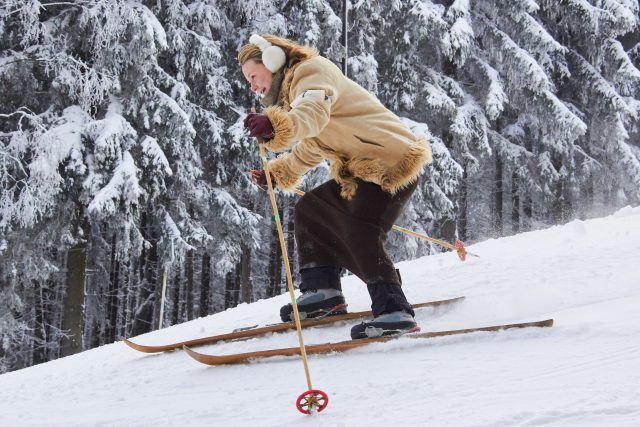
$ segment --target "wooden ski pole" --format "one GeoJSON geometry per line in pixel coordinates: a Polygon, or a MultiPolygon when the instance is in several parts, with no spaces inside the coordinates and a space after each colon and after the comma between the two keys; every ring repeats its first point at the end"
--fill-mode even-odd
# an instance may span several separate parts
{"type": "Polygon", "coordinates": [[[299,313],[295,297],[291,270],[284,236],[271,179],[264,147],[261,141],[259,143],[260,154],[266,176],[269,194],[280,242],[287,280],[288,289],[290,294],[298,336],[305,372],[308,388],[313,390],[308,363],[301,327],[299,313]]]}
{"type": "MultiPolygon", "coordinates": [[[[299,397],[296,404],[299,410],[303,409],[310,413],[322,410],[326,407],[328,400],[326,393],[319,390],[314,390],[312,385],[307,355],[301,328],[300,317],[296,301],[291,270],[285,241],[272,182],[269,170],[263,141],[258,137],[258,142],[263,168],[265,172],[268,189],[281,247],[282,255],[286,273],[288,289],[289,290],[300,348],[304,367],[308,390],[299,397]],[[301,408],[301,401],[304,401],[305,408],[301,408]]],[[[256,112],[253,108],[251,112],[256,112]]]]}
{"type": "MultiPolygon", "coordinates": [[[[393,224],[392,228],[397,231],[423,239],[437,244],[457,252],[458,255],[462,261],[465,261],[467,255],[478,257],[478,255],[471,253],[467,252],[462,242],[458,240],[453,244],[448,243],[448,242],[436,239],[430,237],[407,229],[393,224]]],[[[298,195],[302,196],[306,193],[298,189],[291,190],[298,195]]]]}

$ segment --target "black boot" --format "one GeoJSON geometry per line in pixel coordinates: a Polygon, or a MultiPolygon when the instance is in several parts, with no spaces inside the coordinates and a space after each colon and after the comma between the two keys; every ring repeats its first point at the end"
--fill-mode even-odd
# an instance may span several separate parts
{"type": "Polygon", "coordinates": [[[416,332],[420,330],[412,314],[402,311],[396,311],[389,313],[385,313],[375,317],[371,322],[364,322],[351,328],[351,339],[371,338],[392,335],[397,335],[410,332],[416,332]]]}
{"type": "MultiPolygon", "coordinates": [[[[342,268],[329,266],[303,269],[300,271],[301,275],[301,282],[300,289],[303,293],[296,300],[299,313],[301,318],[313,318],[329,314],[330,315],[342,314],[346,313],[346,306],[344,297],[341,290],[340,273],[342,268]]],[[[293,308],[290,303],[280,308],[280,315],[283,322],[287,322],[293,320],[293,308]]]]}
{"type": "Polygon", "coordinates": [[[371,321],[362,323],[353,327],[351,331],[351,335],[352,339],[357,339],[398,334],[409,332],[414,332],[420,330],[414,318],[415,313],[406,298],[401,286],[397,284],[380,283],[367,286],[372,300],[372,311],[375,318],[371,321]]]}
{"type": "Polygon", "coordinates": [[[413,316],[416,316],[411,305],[407,300],[401,286],[396,284],[380,283],[379,284],[367,285],[367,286],[372,302],[371,308],[374,316],[378,316],[384,313],[390,313],[396,311],[405,311],[413,316]]]}

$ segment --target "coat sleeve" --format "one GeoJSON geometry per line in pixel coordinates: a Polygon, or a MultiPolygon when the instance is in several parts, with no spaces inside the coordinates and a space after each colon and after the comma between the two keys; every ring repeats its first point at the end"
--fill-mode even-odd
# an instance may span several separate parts
{"type": "Polygon", "coordinates": [[[289,93],[291,101],[290,110],[285,112],[281,107],[270,107],[266,109],[265,113],[273,125],[275,136],[268,142],[267,147],[272,151],[284,151],[298,141],[319,135],[329,122],[332,106],[336,101],[339,95],[334,82],[335,76],[333,70],[325,64],[319,61],[309,60],[298,67],[295,71],[289,93]]]}
{"type": "Polygon", "coordinates": [[[276,185],[280,188],[287,190],[297,188],[300,184],[300,179],[306,172],[319,164],[324,159],[315,141],[309,139],[305,139],[294,146],[290,152],[281,155],[277,158],[268,162],[269,169],[275,180],[276,185]]]}

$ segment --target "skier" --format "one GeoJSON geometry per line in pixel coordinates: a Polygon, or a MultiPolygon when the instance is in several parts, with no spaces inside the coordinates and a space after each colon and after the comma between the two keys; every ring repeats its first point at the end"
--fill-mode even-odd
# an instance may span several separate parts
{"type": "MultiPolygon", "coordinates": [[[[417,138],[399,118],[362,87],[344,76],[338,67],[311,48],[286,39],[267,34],[260,36],[254,34],[239,51],[238,60],[252,91],[262,95],[263,113],[249,113],[243,122],[249,133],[274,152],[287,151],[267,164],[275,185],[284,190],[296,188],[302,175],[325,160],[329,160],[332,179],[305,194],[295,205],[294,218],[301,282],[299,287],[302,293],[296,300],[300,312],[307,318],[344,312],[345,300],[341,289],[340,274],[345,267],[366,283],[372,302],[373,320],[353,327],[350,335],[354,339],[418,330],[413,311],[402,290],[400,277],[383,246],[389,231],[414,191],[423,168],[432,159],[430,146],[426,140],[417,138]]],[[[250,177],[257,185],[266,186],[265,171],[253,170],[250,177]]],[[[289,303],[280,310],[282,321],[292,320],[292,307],[289,303]]]]}

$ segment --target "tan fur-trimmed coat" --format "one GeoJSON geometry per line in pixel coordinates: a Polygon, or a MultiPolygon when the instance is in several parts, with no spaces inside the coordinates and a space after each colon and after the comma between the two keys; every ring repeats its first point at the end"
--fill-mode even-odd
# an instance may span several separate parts
{"type": "Polygon", "coordinates": [[[292,66],[286,71],[281,90],[281,106],[273,106],[266,109],[265,113],[274,127],[275,136],[265,144],[268,149],[277,152],[291,150],[268,163],[278,187],[292,189],[298,186],[302,175],[325,159],[331,163],[331,176],[341,185],[341,197],[351,200],[357,189],[357,178],[378,184],[384,190],[393,194],[418,178],[424,166],[432,161],[431,149],[427,140],[416,138],[402,121],[362,87],[344,76],[338,67],[326,58],[319,56],[314,56],[292,66]]]}

